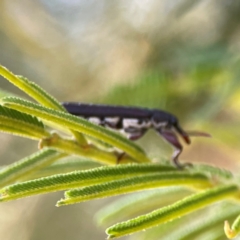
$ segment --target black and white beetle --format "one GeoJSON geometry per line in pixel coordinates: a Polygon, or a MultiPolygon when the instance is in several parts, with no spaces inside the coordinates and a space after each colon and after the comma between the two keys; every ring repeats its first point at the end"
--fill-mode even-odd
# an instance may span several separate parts
{"type": "Polygon", "coordinates": [[[69,102],[67,103],[62,103],[63,105],[69,113],[85,118],[92,122],[102,126],[122,131],[127,135],[130,140],[136,140],[140,138],[145,134],[148,129],[153,128],[168,142],[172,145],[175,149],[174,153],[172,157],[175,164],[178,168],[182,168],[184,166],[178,162],[178,157],[182,151],[182,146],[179,141],[176,134],[177,132],[187,144],[190,144],[190,135],[201,136],[210,136],[206,133],[194,132],[185,132],[180,126],[177,118],[173,115],[167,112],[155,109],[151,109],[134,107],[114,106],[104,105],[87,104],[81,103],[69,102]]]}

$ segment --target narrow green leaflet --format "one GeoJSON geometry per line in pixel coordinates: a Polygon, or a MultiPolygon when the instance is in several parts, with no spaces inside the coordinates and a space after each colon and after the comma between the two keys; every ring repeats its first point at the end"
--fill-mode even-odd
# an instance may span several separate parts
{"type": "Polygon", "coordinates": [[[50,135],[45,129],[43,124],[40,120],[35,117],[28,114],[22,113],[13,109],[7,108],[3,106],[0,105],[0,131],[8,133],[22,136],[34,139],[39,139],[44,138],[50,136],[50,135]]]}
{"type": "Polygon", "coordinates": [[[51,109],[17,98],[8,97],[2,99],[3,104],[7,107],[15,109],[35,116],[40,118],[63,126],[69,129],[75,130],[105,142],[122,150],[131,156],[135,159],[140,162],[148,162],[150,161],[146,156],[143,151],[140,147],[124,137],[119,134],[105,128],[96,125],[84,119],[74,116],[70,114],[55,110],[51,109]]]}
{"type": "Polygon", "coordinates": [[[20,89],[37,101],[43,105],[53,109],[65,111],[65,109],[58,101],[39,86],[33,82],[24,77],[15,75],[6,68],[0,65],[0,75],[1,75],[7,80],[20,89]]]}
{"type": "Polygon", "coordinates": [[[35,172],[30,175],[25,177],[25,181],[27,180],[39,178],[49,176],[56,174],[61,174],[70,172],[78,170],[85,170],[94,168],[99,167],[102,165],[97,162],[96,162],[89,160],[80,158],[72,157],[71,157],[66,159],[60,160],[50,165],[35,172]]]}
{"type": "Polygon", "coordinates": [[[107,238],[115,238],[131,234],[138,231],[153,227],[162,223],[164,223],[180,217],[196,210],[204,207],[211,204],[211,203],[219,201],[228,198],[232,197],[236,197],[239,192],[238,186],[234,184],[222,186],[217,187],[194,194],[172,204],[154,211],[148,214],[140,216],[136,218],[120,223],[114,225],[106,230],[106,233],[110,236],[107,238]]]}
{"type": "Polygon", "coordinates": [[[196,219],[192,227],[190,223],[190,227],[187,228],[187,231],[180,233],[176,230],[175,237],[180,235],[182,240],[194,239],[202,233],[208,231],[210,231],[216,227],[218,227],[222,232],[223,234],[223,222],[227,219],[231,219],[236,216],[240,209],[238,205],[233,206],[233,205],[229,206],[225,206],[228,204],[221,204],[217,207],[209,210],[211,211],[209,212],[205,212],[204,216],[198,216],[200,217],[196,219]]]}
{"type": "Polygon", "coordinates": [[[32,116],[28,114],[25,114],[15,110],[4,107],[0,105],[0,116],[3,116],[8,117],[14,119],[18,119],[24,122],[26,122],[33,125],[38,126],[40,128],[44,128],[44,126],[42,122],[38,119],[37,118],[32,116]]]}
{"type": "Polygon", "coordinates": [[[212,166],[203,164],[195,164],[191,170],[193,171],[197,171],[201,172],[208,173],[211,175],[212,175],[223,178],[229,179],[233,178],[233,174],[229,171],[225,169],[221,169],[217,167],[212,166]]]}
{"type": "Polygon", "coordinates": [[[221,240],[225,240],[223,228],[223,223],[225,219],[232,219],[233,216],[236,216],[236,212],[240,210],[236,203],[234,205],[229,201],[222,201],[217,203],[216,203],[181,217],[147,230],[148,231],[135,233],[128,239],[135,240],[149,240],[147,239],[156,240],[160,239],[163,240],[196,240],[194,239],[203,240],[221,240]],[[217,239],[214,235],[221,233],[222,237],[217,239]]]}
{"type": "Polygon", "coordinates": [[[156,173],[148,175],[140,176],[136,176],[110,182],[87,187],[79,189],[75,189],[65,192],[65,199],[58,201],[57,206],[67,205],[89,200],[106,197],[133,192],[136,191],[169,186],[177,186],[181,185],[184,186],[207,187],[211,186],[209,179],[204,175],[199,173],[193,174],[192,173],[175,171],[175,172],[156,173]]]}
{"type": "Polygon", "coordinates": [[[158,164],[123,164],[125,165],[113,166],[105,166],[93,169],[82,171],[77,171],[65,174],[59,174],[48,177],[38,179],[15,184],[8,186],[4,188],[0,191],[1,194],[0,201],[6,201],[19,198],[33,195],[38,194],[64,190],[75,187],[87,186],[103,182],[114,181],[112,180],[125,178],[128,176],[144,175],[149,174],[154,172],[169,171],[173,171],[174,168],[170,166],[162,166],[158,164]]]}
{"type": "Polygon", "coordinates": [[[16,181],[24,177],[32,172],[44,167],[44,166],[49,165],[55,161],[65,156],[64,154],[56,152],[56,151],[48,149],[44,149],[46,150],[41,150],[31,155],[8,166],[3,168],[0,172],[0,187],[3,187],[16,181]]]}
{"type": "MultiPolygon", "coordinates": [[[[15,75],[6,68],[0,65],[0,73],[3,77],[23,91],[31,97],[44,106],[57,110],[66,112],[65,108],[52,96],[50,95],[38,85],[24,77],[15,75]]],[[[79,133],[77,133],[73,131],[74,132],[72,132],[75,137],[80,143],[85,144],[87,143],[83,136],[79,133]]]]}
{"type": "Polygon", "coordinates": [[[95,218],[99,225],[109,226],[111,223],[115,223],[120,220],[139,215],[143,213],[172,203],[192,193],[190,190],[183,187],[170,187],[172,188],[165,187],[167,188],[157,189],[136,193],[128,195],[116,200],[112,203],[110,203],[106,206],[102,208],[95,214],[95,218]]]}
{"type": "Polygon", "coordinates": [[[64,107],[51,95],[49,94],[38,85],[35,83],[22,76],[17,76],[17,77],[24,87],[22,90],[38,102],[42,105],[50,108],[53,109],[64,111],[66,111],[64,107]]]}
{"type": "MultiPolygon", "coordinates": [[[[237,205],[227,203],[226,209],[223,204],[219,204],[218,214],[213,214],[205,221],[200,220],[208,215],[210,209],[214,213],[214,208],[207,208],[185,217],[179,221],[180,217],[216,202],[229,198],[239,198],[239,186],[233,183],[234,177],[231,172],[206,165],[195,165],[191,168],[180,171],[169,164],[153,164],[138,145],[115,132],[92,123],[82,118],[69,114],[61,104],[38,85],[21,76],[15,75],[0,64],[0,75],[34,99],[40,104],[13,97],[6,97],[0,100],[0,131],[33,139],[40,140],[38,146],[41,150],[8,166],[2,167],[0,171],[0,202],[4,202],[34,195],[63,190],[67,190],[64,196],[65,198],[58,201],[57,206],[62,206],[90,200],[152,189],[150,193],[143,192],[133,199],[128,196],[107,207],[97,215],[99,222],[103,223],[131,218],[146,212],[150,213],[114,225],[107,229],[108,238],[116,238],[124,236],[156,226],[167,222],[161,230],[161,234],[155,230],[155,238],[162,236],[166,239],[193,239],[200,235],[201,239],[215,239],[224,234],[218,225],[226,218],[224,229],[227,238],[235,238],[240,233],[240,216],[236,217],[239,210],[237,205]],[[85,157],[77,161],[63,161],[50,165],[58,160],[73,155],[85,157]],[[44,124],[61,131],[61,134],[48,132],[45,128],[44,124]],[[192,215],[194,219],[188,226],[187,232],[184,226],[192,215]],[[114,166],[104,166],[86,160],[87,158],[98,162],[114,166]],[[93,169],[76,171],[76,169],[89,167],[93,169]],[[126,164],[124,163],[140,162],[143,164],[126,164]],[[74,134],[74,138],[68,138],[70,133],[74,134]],[[115,148],[126,154],[120,154],[115,148]],[[115,167],[116,162],[121,164],[115,167]],[[231,226],[228,221],[234,222],[231,226]]],[[[142,234],[142,239],[152,239],[151,235],[142,234]]]]}

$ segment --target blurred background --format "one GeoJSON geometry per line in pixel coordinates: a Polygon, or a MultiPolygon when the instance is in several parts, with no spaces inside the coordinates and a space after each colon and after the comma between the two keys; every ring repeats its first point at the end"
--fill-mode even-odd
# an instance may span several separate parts
{"type": "MultiPolygon", "coordinates": [[[[240,1],[232,0],[202,0],[197,1],[189,0],[143,0],[139,1],[81,0],[38,0],[34,1],[0,0],[0,63],[16,74],[24,76],[40,85],[60,101],[72,101],[139,106],[162,109],[174,113],[179,119],[184,129],[205,131],[212,135],[212,139],[198,138],[193,140],[191,146],[185,146],[181,161],[192,162],[202,162],[229,169],[235,173],[239,171],[240,150],[239,146],[240,132],[239,125],[240,119],[240,1]]],[[[109,199],[80,204],[74,206],[58,208],[54,207],[57,200],[63,196],[61,192],[47,195],[34,197],[0,205],[0,237],[8,240],[72,239],[105,239],[104,229],[98,228],[93,221],[94,213],[107,203],[109,199]]],[[[29,140],[0,133],[0,164],[5,166],[37,150],[37,143],[29,140]]],[[[172,148],[151,130],[139,143],[153,159],[170,159],[172,148]]],[[[13,93],[23,97],[27,96],[0,77],[0,97],[13,93]]]]}

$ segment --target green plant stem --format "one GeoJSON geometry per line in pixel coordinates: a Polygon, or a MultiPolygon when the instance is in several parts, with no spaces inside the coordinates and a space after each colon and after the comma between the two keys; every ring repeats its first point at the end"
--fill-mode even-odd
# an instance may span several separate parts
{"type": "MultiPolygon", "coordinates": [[[[61,138],[58,134],[54,133],[53,133],[51,137],[47,138],[41,140],[39,144],[39,148],[49,147],[68,154],[72,154],[98,161],[101,163],[106,164],[116,165],[118,162],[118,154],[115,152],[104,151],[99,149],[92,145],[85,146],[81,146],[79,143],[72,140],[66,139],[61,138]]],[[[134,159],[126,155],[121,159],[120,163],[129,163],[134,162],[134,159]]]]}

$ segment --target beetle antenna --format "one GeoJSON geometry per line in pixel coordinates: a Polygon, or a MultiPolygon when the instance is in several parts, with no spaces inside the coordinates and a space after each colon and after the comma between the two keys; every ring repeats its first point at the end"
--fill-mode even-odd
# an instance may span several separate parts
{"type": "Polygon", "coordinates": [[[213,137],[208,133],[196,131],[187,131],[185,132],[189,135],[187,136],[193,136],[208,137],[213,137]]]}

